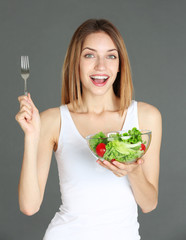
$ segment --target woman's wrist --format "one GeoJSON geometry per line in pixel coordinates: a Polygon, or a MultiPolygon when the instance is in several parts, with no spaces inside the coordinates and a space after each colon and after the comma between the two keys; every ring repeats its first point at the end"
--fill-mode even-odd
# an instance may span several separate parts
{"type": "Polygon", "coordinates": [[[29,142],[27,143],[31,144],[29,143],[35,143],[36,145],[39,141],[40,136],[40,132],[35,132],[37,133],[26,133],[25,136],[25,143],[29,142]]]}
{"type": "Polygon", "coordinates": [[[139,165],[132,170],[133,171],[128,172],[128,177],[132,179],[138,178],[139,176],[143,174],[142,167],[143,166],[139,165]]]}

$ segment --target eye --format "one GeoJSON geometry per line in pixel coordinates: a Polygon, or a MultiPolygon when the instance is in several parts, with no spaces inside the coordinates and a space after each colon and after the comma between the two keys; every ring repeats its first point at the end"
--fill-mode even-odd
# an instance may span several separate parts
{"type": "Polygon", "coordinates": [[[114,55],[108,55],[108,57],[106,58],[110,59],[114,59],[118,58],[114,55]]]}
{"type": "Polygon", "coordinates": [[[92,54],[87,54],[86,53],[85,58],[93,58],[95,56],[92,54]]]}

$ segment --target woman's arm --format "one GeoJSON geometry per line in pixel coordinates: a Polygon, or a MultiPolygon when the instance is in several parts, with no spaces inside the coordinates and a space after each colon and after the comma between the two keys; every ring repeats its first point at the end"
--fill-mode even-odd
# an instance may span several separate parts
{"type": "Polygon", "coordinates": [[[150,146],[143,158],[144,163],[134,170],[135,171],[128,174],[129,180],[134,193],[135,198],[137,202],[141,208],[143,212],[148,212],[152,210],[157,206],[158,198],[158,192],[159,174],[160,156],[160,152],[162,133],[162,122],[161,115],[158,109],[150,105],[145,103],[139,102],[138,105],[138,113],[139,125],[140,129],[147,129],[152,131],[152,137],[150,146]]]}
{"type": "Polygon", "coordinates": [[[19,201],[20,209],[24,214],[28,215],[32,215],[36,213],[40,208],[42,202],[47,179],[51,161],[52,153],[56,141],[60,123],[59,110],[57,109],[50,109],[40,114],[32,101],[30,97],[23,96],[19,97],[20,105],[20,112],[16,115],[16,119],[21,126],[25,134],[24,144],[24,148],[23,161],[21,171],[18,191],[19,193],[19,201]]]}
{"type": "Polygon", "coordinates": [[[148,150],[144,156],[135,163],[129,164],[120,163],[116,161],[112,163],[104,160],[102,164],[99,160],[99,164],[111,170],[116,175],[121,177],[127,175],[136,201],[141,208],[144,213],[152,211],[156,207],[158,200],[158,191],[159,171],[160,151],[162,131],[162,121],[160,112],[154,107],[148,104],[144,103],[138,103],[138,111],[139,125],[140,129],[146,129],[152,131],[152,138],[150,146],[148,150]]]}

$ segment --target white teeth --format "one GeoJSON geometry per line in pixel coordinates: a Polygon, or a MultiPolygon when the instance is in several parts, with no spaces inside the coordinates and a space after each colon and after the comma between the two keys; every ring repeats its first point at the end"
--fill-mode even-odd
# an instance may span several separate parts
{"type": "Polygon", "coordinates": [[[108,76],[91,76],[91,78],[96,79],[104,79],[104,80],[108,78],[108,76]]]}

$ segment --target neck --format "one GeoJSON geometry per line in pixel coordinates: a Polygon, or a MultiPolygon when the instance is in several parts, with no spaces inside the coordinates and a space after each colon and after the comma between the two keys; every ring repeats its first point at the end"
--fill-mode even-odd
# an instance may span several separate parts
{"type": "Polygon", "coordinates": [[[84,95],[82,96],[82,100],[83,104],[81,110],[84,112],[86,112],[100,114],[106,111],[118,111],[119,109],[119,98],[115,96],[114,91],[112,94],[97,96],[84,95]]]}

